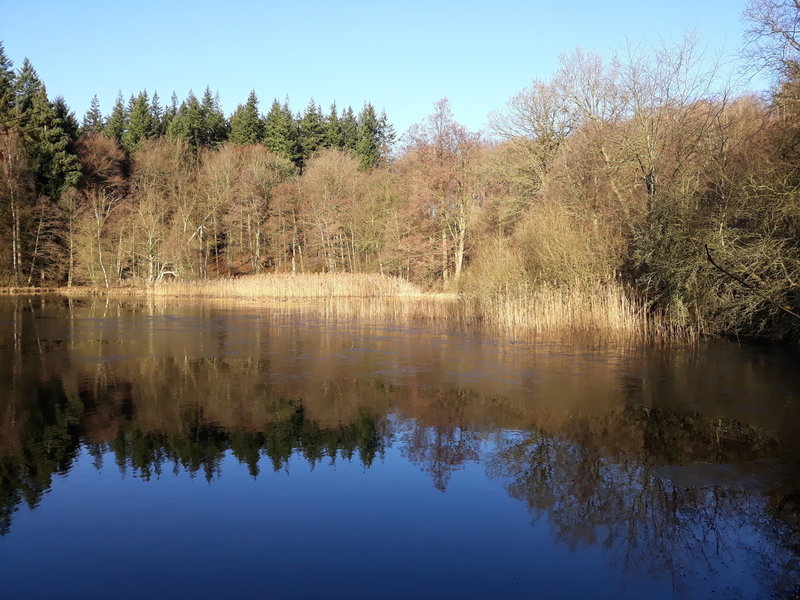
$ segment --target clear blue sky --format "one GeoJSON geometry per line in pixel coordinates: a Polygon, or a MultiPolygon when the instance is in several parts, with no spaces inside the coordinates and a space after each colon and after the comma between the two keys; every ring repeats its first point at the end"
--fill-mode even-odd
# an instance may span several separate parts
{"type": "Polygon", "coordinates": [[[692,29],[710,51],[734,55],[741,45],[743,0],[569,0],[514,0],[425,2],[416,0],[261,2],[238,0],[217,1],[74,1],[0,0],[0,38],[16,68],[27,55],[48,87],[51,98],[61,94],[80,119],[95,92],[104,113],[108,114],[119,89],[126,97],[140,90],[157,91],[165,103],[174,90],[182,100],[191,88],[198,96],[207,85],[219,92],[227,115],[255,88],[265,112],[273,98],[289,97],[293,111],[302,110],[312,97],[326,110],[332,101],[359,109],[365,100],[386,111],[400,133],[430,113],[435,99],[449,97],[457,120],[474,129],[484,128],[489,111],[501,109],[508,98],[535,78],[549,78],[556,66],[559,55],[580,46],[607,54],[626,45],[676,41],[692,29]]]}

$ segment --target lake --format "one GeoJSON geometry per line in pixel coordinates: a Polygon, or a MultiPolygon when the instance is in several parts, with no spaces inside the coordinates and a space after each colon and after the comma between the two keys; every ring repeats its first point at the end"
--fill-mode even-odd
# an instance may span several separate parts
{"type": "Polygon", "coordinates": [[[86,598],[649,598],[795,598],[800,590],[800,358],[795,350],[714,340],[697,344],[650,347],[501,339],[473,330],[449,331],[419,322],[383,324],[355,319],[326,320],[310,311],[190,302],[67,299],[54,297],[0,297],[0,595],[3,599],[86,598]]]}

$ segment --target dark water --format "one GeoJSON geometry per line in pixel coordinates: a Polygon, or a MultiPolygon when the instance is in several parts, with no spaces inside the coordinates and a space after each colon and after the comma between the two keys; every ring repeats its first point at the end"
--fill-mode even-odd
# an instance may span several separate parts
{"type": "Polygon", "coordinates": [[[716,342],[694,348],[591,348],[581,344],[513,343],[461,332],[441,333],[418,326],[369,325],[353,321],[336,323],[269,309],[0,298],[0,598],[651,598],[794,598],[800,588],[800,371],[796,352],[716,342]]]}

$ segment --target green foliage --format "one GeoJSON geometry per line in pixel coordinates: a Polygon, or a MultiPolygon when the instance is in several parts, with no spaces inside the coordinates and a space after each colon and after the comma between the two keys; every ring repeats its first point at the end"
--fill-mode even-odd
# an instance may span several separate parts
{"type": "Polygon", "coordinates": [[[228,136],[228,125],[225,117],[220,107],[219,94],[213,94],[208,86],[205,90],[200,106],[201,114],[201,131],[202,129],[201,143],[206,146],[211,147],[215,147],[225,141],[228,136]]]}
{"type": "Polygon", "coordinates": [[[355,151],[358,138],[358,123],[352,108],[348,106],[343,112],[340,120],[341,136],[341,148],[348,150],[355,151]]]}
{"type": "Polygon", "coordinates": [[[127,152],[131,153],[138,149],[142,141],[155,137],[158,133],[159,123],[153,118],[150,101],[146,91],[142,91],[135,97],[131,97],[128,106],[128,124],[126,130],[122,136],[122,146],[127,152]]]}
{"type": "Polygon", "coordinates": [[[149,109],[153,132],[152,137],[159,137],[165,135],[165,129],[163,120],[164,118],[164,111],[160,103],[160,99],[158,93],[155,91],[151,100],[149,109]]]}
{"type": "Polygon", "coordinates": [[[267,148],[278,155],[290,159],[297,165],[302,160],[298,140],[298,130],[287,101],[282,105],[275,99],[265,119],[264,142],[267,148]]]}
{"type": "Polygon", "coordinates": [[[231,117],[230,124],[230,141],[237,145],[250,145],[263,142],[264,138],[264,124],[260,116],[258,106],[258,99],[254,91],[251,91],[247,101],[244,105],[240,105],[231,117]]]}
{"type": "Polygon", "coordinates": [[[358,126],[356,140],[355,149],[360,161],[362,168],[367,169],[374,167],[377,164],[380,157],[380,124],[374,108],[370,103],[366,103],[362,109],[358,117],[358,126]]]}
{"type": "Polygon", "coordinates": [[[325,119],[325,137],[324,146],[330,148],[342,148],[344,144],[342,126],[337,111],[336,103],[333,103],[330,108],[330,111],[328,115],[325,119]]]}
{"type": "Polygon", "coordinates": [[[105,130],[105,122],[100,107],[99,101],[96,94],[94,95],[91,101],[89,110],[84,115],[82,126],[82,132],[86,134],[98,133],[105,130]]]}
{"type": "Polygon", "coordinates": [[[185,141],[191,148],[198,150],[203,147],[215,147],[227,139],[227,124],[224,116],[219,106],[219,97],[212,94],[210,88],[206,88],[202,101],[198,101],[191,91],[187,98],[181,105],[174,117],[170,119],[166,133],[171,137],[185,141]]]}
{"type": "Polygon", "coordinates": [[[14,121],[21,135],[22,142],[27,152],[29,166],[35,180],[37,193],[52,198],[58,198],[63,191],[76,184],[80,175],[79,161],[72,151],[72,145],[77,134],[77,123],[61,99],[54,104],[49,102],[44,86],[30,62],[26,58],[15,82],[14,121]]]}
{"type": "Polygon", "coordinates": [[[165,109],[161,121],[160,128],[161,135],[167,135],[171,123],[174,119],[178,112],[179,106],[177,94],[174,91],[171,96],[170,103],[165,109]]]}
{"type": "Polygon", "coordinates": [[[320,109],[312,99],[309,103],[302,117],[298,120],[299,132],[299,142],[302,160],[305,161],[315,152],[325,144],[326,140],[326,125],[325,120],[320,109]]]}
{"type": "Polygon", "coordinates": [[[105,129],[105,133],[107,137],[114,140],[121,145],[123,138],[128,127],[128,116],[123,97],[122,92],[119,91],[113,108],[110,117],[106,120],[105,129]]]}
{"type": "Polygon", "coordinates": [[[5,125],[10,124],[10,120],[15,102],[15,78],[12,61],[5,55],[2,42],[0,42],[0,125],[5,125]]]}

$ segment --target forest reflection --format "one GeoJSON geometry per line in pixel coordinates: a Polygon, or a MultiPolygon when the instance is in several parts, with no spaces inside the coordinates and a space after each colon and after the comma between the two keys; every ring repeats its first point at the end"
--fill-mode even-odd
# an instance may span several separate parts
{"type": "MultiPolygon", "coordinates": [[[[329,358],[353,345],[352,337],[326,337],[318,330],[261,341],[280,346],[272,351],[199,355],[175,349],[187,340],[167,331],[143,352],[133,350],[150,334],[139,327],[135,340],[94,332],[97,323],[87,317],[60,336],[3,334],[0,353],[0,535],[10,532],[14,512],[21,506],[37,507],[56,475],[68,474],[81,452],[92,454],[98,468],[113,459],[121,472],[148,479],[184,471],[212,482],[224,477],[221,464],[232,455],[256,478],[263,469],[286,470],[299,457],[311,465],[357,460],[365,469],[375,468],[390,448],[430,477],[432,486],[445,493],[455,474],[469,463],[483,464],[487,476],[504,486],[509,496],[527,505],[535,521],[549,524],[555,538],[569,547],[602,546],[616,567],[671,577],[677,590],[689,574],[731,566],[757,575],[778,597],[790,595],[800,584],[800,493],[797,437],[791,419],[779,419],[768,426],[758,414],[746,421],[733,409],[692,410],[674,398],[699,392],[693,384],[671,395],[663,390],[692,382],[692,361],[670,363],[671,379],[642,377],[588,361],[589,379],[535,377],[536,394],[527,396],[495,374],[491,385],[445,376],[453,361],[448,356],[433,370],[396,374],[370,364],[329,358]],[[291,362],[304,355],[304,369],[291,362]]],[[[759,367],[738,365],[733,387],[754,389],[766,403],[759,367]]],[[[228,349],[235,336],[256,335],[219,324],[214,338],[228,349]]],[[[33,321],[18,312],[2,315],[6,325],[30,332],[33,321]]],[[[486,357],[461,356],[466,372],[486,357]]],[[[546,354],[527,358],[545,366],[556,359],[546,354]]],[[[395,371],[403,371],[402,352],[395,347],[395,371]]],[[[51,324],[37,323],[40,335],[51,324]]]]}

